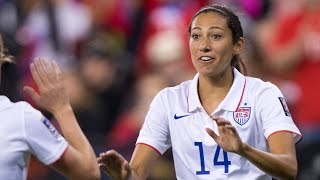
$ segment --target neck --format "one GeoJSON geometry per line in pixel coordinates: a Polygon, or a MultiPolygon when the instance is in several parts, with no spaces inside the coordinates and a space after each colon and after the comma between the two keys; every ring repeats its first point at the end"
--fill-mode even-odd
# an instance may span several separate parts
{"type": "Polygon", "coordinates": [[[215,76],[210,77],[206,76],[199,76],[198,91],[200,101],[204,107],[204,108],[208,110],[207,112],[214,110],[217,105],[223,100],[228,93],[232,85],[234,77],[232,68],[231,68],[222,74],[215,76]]]}
{"type": "Polygon", "coordinates": [[[225,90],[228,92],[232,85],[234,77],[232,68],[229,69],[223,73],[219,74],[215,76],[201,76],[200,74],[199,79],[198,88],[199,92],[205,92],[210,94],[213,93],[217,93],[221,91],[225,90]]]}

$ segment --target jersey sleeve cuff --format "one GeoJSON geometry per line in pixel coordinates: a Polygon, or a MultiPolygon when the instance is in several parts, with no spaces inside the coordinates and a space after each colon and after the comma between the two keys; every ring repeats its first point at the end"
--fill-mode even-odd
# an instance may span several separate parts
{"type": "Polygon", "coordinates": [[[302,135],[298,129],[291,127],[287,128],[283,128],[279,127],[280,128],[274,128],[269,130],[265,132],[265,137],[266,135],[267,139],[273,134],[279,132],[291,132],[294,140],[294,143],[298,143],[302,138],[302,135]]]}
{"type": "Polygon", "coordinates": [[[55,153],[52,153],[54,154],[50,156],[43,160],[42,159],[42,163],[46,164],[44,165],[48,165],[52,164],[61,158],[61,157],[66,150],[68,146],[68,142],[66,141],[63,142],[65,143],[60,143],[62,144],[58,147],[57,148],[55,153]]]}
{"type": "Polygon", "coordinates": [[[155,141],[149,138],[143,138],[139,137],[136,143],[136,145],[139,144],[143,144],[148,146],[158,152],[160,156],[161,155],[164,154],[168,148],[168,147],[161,146],[154,142],[155,141]]]}
{"type": "Polygon", "coordinates": [[[162,155],[160,151],[154,147],[148,144],[144,143],[136,143],[137,146],[139,144],[144,145],[150,147],[150,148],[155,150],[159,155],[159,156],[162,155]]]}

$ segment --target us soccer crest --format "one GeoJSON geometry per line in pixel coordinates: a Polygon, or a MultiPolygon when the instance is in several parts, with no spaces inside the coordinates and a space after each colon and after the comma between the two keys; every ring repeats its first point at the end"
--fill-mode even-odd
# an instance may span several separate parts
{"type": "Polygon", "coordinates": [[[251,111],[251,107],[240,107],[235,111],[233,113],[233,117],[235,122],[242,126],[243,125],[247,123],[250,118],[251,111]]]}

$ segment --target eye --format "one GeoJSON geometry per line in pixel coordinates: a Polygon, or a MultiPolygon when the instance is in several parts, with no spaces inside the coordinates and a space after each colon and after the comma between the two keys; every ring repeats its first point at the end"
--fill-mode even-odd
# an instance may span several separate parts
{"type": "Polygon", "coordinates": [[[213,37],[211,38],[215,39],[219,39],[223,36],[219,35],[216,34],[211,36],[213,37]]]}
{"type": "Polygon", "coordinates": [[[191,37],[193,39],[199,39],[200,36],[197,34],[192,34],[191,37]]]}

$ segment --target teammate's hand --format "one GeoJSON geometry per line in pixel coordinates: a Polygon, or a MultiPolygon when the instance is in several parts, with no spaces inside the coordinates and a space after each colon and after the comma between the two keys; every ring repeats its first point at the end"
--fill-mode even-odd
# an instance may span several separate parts
{"type": "Polygon", "coordinates": [[[108,151],[103,153],[102,152],[98,158],[98,163],[100,168],[108,175],[113,179],[118,180],[126,180],[130,178],[131,176],[131,169],[129,164],[128,161],[125,160],[123,156],[122,156],[114,150],[110,150],[108,151]]]}
{"type": "Polygon", "coordinates": [[[239,135],[234,126],[228,121],[224,119],[219,117],[216,117],[212,119],[215,120],[217,124],[219,133],[221,135],[217,135],[215,132],[208,128],[206,128],[207,133],[209,134],[222,149],[229,152],[232,152],[240,154],[243,150],[245,145],[242,141],[239,135]]]}
{"type": "Polygon", "coordinates": [[[39,107],[45,109],[53,114],[58,113],[62,111],[66,108],[71,108],[67,94],[67,93],[63,84],[62,72],[56,63],[43,58],[36,58],[30,65],[31,74],[38,88],[39,92],[38,94],[33,88],[26,86],[23,89],[33,100],[39,107]]]}

